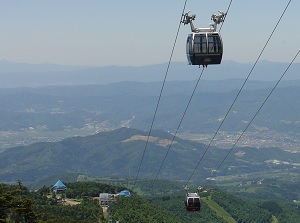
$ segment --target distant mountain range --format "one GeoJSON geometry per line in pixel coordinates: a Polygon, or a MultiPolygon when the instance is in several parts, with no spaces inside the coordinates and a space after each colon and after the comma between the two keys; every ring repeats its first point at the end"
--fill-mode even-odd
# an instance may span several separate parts
{"type": "MultiPolygon", "coordinates": [[[[5,60],[0,60],[0,75],[1,79],[0,88],[15,87],[33,87],[42,86],[65,85],[100,84],[105,84],[124,81],[151,82],[156,81],[163,81],[167,68],[167,64],[160,64],[136,67],[131,66],[125,67],[114,66],[98,67],[88,67],[72,66],[49,64],[27,64],[10,62],[5,60]]],[[[221,65],[215,66],[209,66],[205,71],[203,75],[203,79],[210,80],[220,80],[236,78],[245,79],[254,64],[244,64],[231,61],[223,61],[221,65]]],[[[287,67],[288,63],[279,63],[264,61],[260,61],[249,78],[253,80],[270,81],[277,80],[287,67]]],[[[185,81],[194,80],[198,78],[200,71],[196,66],[190,66],[185,63],[173,62],[171,64],[167,78],[167,82],[176,80],[185,81]]],[[[299,80],[300,64],[293,64],[289,71],[286,75],[285,80],[299,80]]]]}
{"type": "MultiPolygon", "coordinates": [[[[97,129],[101,128],[112,129],[124,126],[148,131],[161,87],[161,82],[120,82],[105,85],[58,86],[54,87],[0,89],[0,115],[1,119],[0,126],[0,131],[22,131],[30,129],[38,132],[41,127],[43,131],[69,131],[75,128],[80,129],[88,127],[97,129]]],[[[197,133],[214,133],[236,96],[244,80],[238,79],[215,81],[204,80],[200,82],[182,123],[180,129],[180,133],[186,132],[197,133]]],[[[248,130],[254,132],[270,132],[289,133],[298,134],[300,130],[299,116],[300,104],[298,98],[300,94],[300,81],[283,81],[273,93],[248,130]]],[[[178,126],[196,83],[195,81],[172,81],[166,83],[164,89],[154,124],[154,128],[174,132],[178,126]]],[[[221,131],[232,132],[243,130],[273,87],[276,82],[248,81],[222,127],[221,131]]]]}
{"type": "MultiPolygon", "coordinates": [[[[74,173],[96,176],[124,177],[135,178],[140,164],[143,152],[145,151],[144,157],[140,171],[140,177],[154,179],[173,138],[171,134],[158,130],[153,130],[146,151],[145,146],[148,133],[134,129],[126,128],[121,128],[113,131],[100,133],[85,137],[75,137],[65,139],[59,142],[51,143],[37,143],[27,146],[16,147],[8,149],[0,153],[0,182],[15,182],[18,178],[24,182],[33,182],[42,179],[43,177],[65,173],[75,174],[74,173]]],[[[256,172],[272,174],[274,172],[287,171],[286,169],[299,173],[300,159],[300,153],[292,153],[275,148],[264,148],[260,149],[247,147],[234,149],[218,171],[216,176],[257,173],[256,172]]],[[[177,138],[175,138],[161,171],[158,175],[159,179],[186,180],[190,175],[199,161],[207,147],[203,144],[177,138]]],[[[193,178],[203,182],[207,177],[211,177],[214,171],[225,157],[229,150],[217,148],[212,146],[202,160],[193,178]]]]}

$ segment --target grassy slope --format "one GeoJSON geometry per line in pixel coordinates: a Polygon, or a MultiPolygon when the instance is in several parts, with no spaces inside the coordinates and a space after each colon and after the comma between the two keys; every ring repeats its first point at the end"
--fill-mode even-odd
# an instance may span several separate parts
{"type": "Polygon", "coordinates": [[[211,197],[208,197],[201,200],[206,203],[211,209],[215,211],[218,216],[221,217],[229,223],[237,223],[231,216],[230,214],[221,207],[214,201],[209,198],[211,197]]]}

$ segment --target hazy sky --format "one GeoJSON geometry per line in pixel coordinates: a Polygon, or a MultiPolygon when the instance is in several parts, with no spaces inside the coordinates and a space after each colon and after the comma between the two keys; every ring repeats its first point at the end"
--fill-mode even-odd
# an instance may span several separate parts
{"type": "MultiPolygon", "coordinates": [[[[138,66],[168,62],[184,4],[184,0],[151,0],[146,1],[136,0],[61,0],[57,1],[49,0],[28,0],[24,1],[10,0],[2,0],[0,10],[0,23],[1,29],[0,42],[0,57],[8,61],[31,63],[49,63],[75,65],[93,65],[97,66],[120,65],[138,66]]],[[[288,0],[233,0],[232,5],[221,32],[224,46],[224,60],[232,60],[240,62],[254,62],[279,18],[288,0]]],[[[300,8],[300,0],[293,0],[261,59],[273,61],[290,62],[292,58],[300,48],[300,28],[298,16],[300,8]]],[[[230,0],[188,0],[186,9],[197,15],[194,23],[196,27],[207,27],[210,22],[210,16],[219,10],[226,11],[230,0]]],[[[172,61],[186,62],[185,49],[186,36],[190,33],[190,27],[182,25],[172,61]]],[[[300,62],[299,57],[296,62],[300,62]]]]}

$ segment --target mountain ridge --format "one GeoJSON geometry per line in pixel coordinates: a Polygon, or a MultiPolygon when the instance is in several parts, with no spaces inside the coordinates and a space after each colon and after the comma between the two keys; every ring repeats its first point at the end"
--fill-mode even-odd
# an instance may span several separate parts
{"type": "MultiPolygon", "coordinates": [[[[0,61],[0,75],[2,79],[0,84],[0,88],[23,87],[55,86],[64,85],[100,84],[116,83],[122,81],[130,81],[145,82],[162,81],[167,67],[167,63],[135,67],[133,66],[123,66],[89,67],[73,66],[50,64],[30,64],[16,63],[5,61],[0,61]]],[[[251,69],[251,63],[239,63],[231,61],[224,61],[220,66],[210,66],[204,74],[202,79],[211,80],[220,80],[236,78],[245,78],[251,69]]],[[[278,79],[288,65],[288,63],[281,63],[265,61],[260,61],[250,78],[252,80],[274,81],[278,79]]],[[[170,67],[167,81],[182,80],[194,80],[198,78],[199,69],[194,66],[189,66],[185,63],[181,62],[173,62],[170,67]]],[[[295,63],[290,69],[285,78],[287,80],[299,80],[300,63],[295,63]]]]}
{"type": "MultiPolygon", "coordinates": [[[[14,147],[6,150],[0,153],[0,182],[8,182],[20,179],[25,182],[33,182],[46,176],[50,176],[56,173],[75,173],[96,176],[128,177],[130,172],[134,175],[140,163],[143,152],[145,152],[144,160],[141,166],[141,178],[151,178],[156,175],[159,167],[168,149],[165,144],[161,145],[160,139],[165,142],[172,139],[174,135],[158,130],[152,131],[151,137],[156,137],[160,140],[149,140],[147,148],[145,148],[147,132],[134,129],[125,128],[121,128],[108,132],[104,132],[89,136],[83,137],[74,137],[65,139],[59,142],[43,143],[36,143],[28,146],[14,147]],[[145,136],[142,140],[138,138],[131,140],[133,136],[145,136]]],[[[217,172],[221,176],[251,173],[257,172],[285,170],[287,168],[293,168],[296,173],[299,168],[297,163],[300,158],[300,154],[293,154],[289,152],[275,148],[266,148],[260,149],[248,147],[243,148],[239,147],[228,158],[222,169],[217,172]],[[281,162],[272,162],[276,160],[281,162]]],[[[205,151],[206,145],[204,144],[182,139],[176,137],[169,152],[159,176],[166,179],[183,180],[187,178],[194,169],[196,164],[205,151]]],[[[201,164],[201,172],[199,168],[194,177],[198,179],[204,179],[211,176],[211,172],[227,153],[228,149],[222,149],[211,146],[201,164]]]]}
{"type": "MultiPolygon", "coordinates": [[[[128,127],[143,130],[147,130],[152,119],[161,86],[159,82],[144,83],[136,82],[121,82],[105,85],[91,85],[27,88],[0,89],[0,114],[2,118],[0,124],[0,149],[18,145],[27,145],[37,141],[56,141],[62,138],[78,135],[90,135],[102,131],[106,131],[122,127],[128,127]]],[[[266,141],[263,145],[255,144],[259,146],[278,146],[282,148],[296,148],[300,143],[298,135],[299,131],[299,113],[300,105],[297,99],[300,93],[300,81],[288,81],[278,86],[249,127],[246,136],[251,133],[251,138],[246,140],[251,143],[266,141]]],[[[220,123],[238,92],[243,80],[214,81],[202,81],[195,93],[179,130],[178,134],[214,134],[220,123]]],[[[250,81],[244,88],[221,128],[223,141],[231,143],[224,137],[232,135],[229,139],[237,135],[238,131],[242,131],[270,92],[275,83],[269,82],[250,81]]],[[[153,127],[169,132],[175,132],[195,85],[195,81],[174,81],[166,82],[153,127]]]]}

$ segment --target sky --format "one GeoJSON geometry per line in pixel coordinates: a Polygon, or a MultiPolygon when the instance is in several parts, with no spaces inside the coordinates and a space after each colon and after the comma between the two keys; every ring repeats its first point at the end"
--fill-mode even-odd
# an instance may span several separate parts
{"type": "MultiPolygon", "coordinates": [[[[24,1],[10,0],[2,0],[0,10],[0,25],[1,29],[0,42],[0,58],[7,61],[36,64],[45,63],[84,66],[142,66],[168,62],[174,42],[185,1],[181,0],[151,0],[146,1],[134,0],[61,0],[57,1],[49,0],[28,0],[24,1]]],[[[223,60],[230,60],[245,63],[254,63],[287,4],[289,0],[233,0],[227,17],[221,31],[224,48],[223,60]]],[[[300,47],[300,27],[298,23],[298,15],[300,7],[300,1],[293,0],[287,10],[264,53],[260,59],[278,62],[290,62],[300,47]]],[[[211,21],[211,14],[216,14],[218,10],[226,12],[230,0],[187,0],[186,10],[197,16],[193,24],[197,27],[207,27],[211,21]]],[[[189,26],[181,25],[172,60],[176,62],[186,62],[185,47],[186,38],[191,31],[189,26]]],[[[300,62],[299,58],[294,62],[300,62]]]]}

